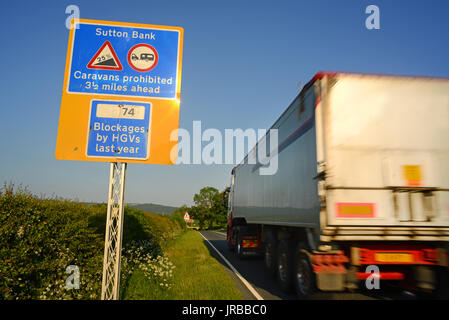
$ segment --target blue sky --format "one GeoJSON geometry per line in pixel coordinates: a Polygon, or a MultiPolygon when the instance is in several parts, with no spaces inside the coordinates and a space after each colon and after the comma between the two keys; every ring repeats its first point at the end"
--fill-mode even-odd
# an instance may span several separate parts
{"type": "MultiPolygon", "coordinates": [[[[177,26],[184,27],[184,43],[180,127],[191,131],[193,120],[201,120],[203,129],[269,128],[297,94],[299,83],[304,84],[321,70],[436,76],[449,77],[448,41],[449,29],[449,1],[349,1],[149,1],[74,1],[9,1],[4,3],[0,12],[1,47],[0,54],[1,73],[0,80],[1,105],[0,128],[0,182],[10,182],[27,186],[35,194],[55,195],[82,201],[106,201],[109,167],[107,163],[61,161],[54,158],[68,36],[65,8],[72,3],[80,8],[81,18],[177,26]],[[366,30],[365,25],[365,8],[372,3],[380,8],[380,30],[366,30]]],[[[150,202],[171,205],[191,204],[193,196],[202,186],[213,186],[221,190],[229,183],[232,165],[181,165],[171,166],[130,164],[128,167],[125,202],[150,202]]]]}

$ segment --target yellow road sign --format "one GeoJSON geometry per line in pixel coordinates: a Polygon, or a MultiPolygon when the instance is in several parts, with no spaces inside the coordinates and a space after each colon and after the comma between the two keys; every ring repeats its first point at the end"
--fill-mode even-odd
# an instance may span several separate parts
{"type": "Polygon", "coordinates": [[[67,160],[140,163],[155,164],[172,164],[176,163],[177,139],[171,140],[171,134],[179,127],[179,117],[182,59],[183,37],[183,28],[175,27],[80,19],[72,22],[74,28],[70,30],[55,156],[58,159],[67,160]]]}

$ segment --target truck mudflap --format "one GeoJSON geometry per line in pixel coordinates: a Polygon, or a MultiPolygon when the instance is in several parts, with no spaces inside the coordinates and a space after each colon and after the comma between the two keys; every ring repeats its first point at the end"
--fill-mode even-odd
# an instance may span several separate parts
{"type": "Polygon", "coordinates": [[[318,289],[324,291],[344,291],[346,288],[346,276],[348,272],[345,266],[349,261],[348,257],[344,255],[343,251],[327,252],[319,252],[314,250],[312,254],[304,250],[300,250],[309,256],[310,262],[313,270],[316,276],[316,284],[318,289]]]}
{"type": "Polygon", "coordinates": [[[259,246],[259,241],[256,236],[242,236],[242,247],[245,248],[258,248],[259,246]]]}

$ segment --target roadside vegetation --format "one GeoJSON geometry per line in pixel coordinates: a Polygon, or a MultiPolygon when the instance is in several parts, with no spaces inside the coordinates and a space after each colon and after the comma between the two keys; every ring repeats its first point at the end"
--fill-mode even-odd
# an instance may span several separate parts
{"type": "MultiPolygon", "coordinates": [[[[106,216],[107,204],[87,204],[55,197],[51,198],[38,197],[23,188],[6,185],[0,189],[0,300],[33,299],[100,299],[101,293],[106,216]],[[67,290],[65,282],[70,274],[66,273],[67,266],[77,266],[80,273],[80,289],[67,290]]],[[[221,228],[226,220],[226,214],[221,203],[221,196],[215,188],[204,188],[194,197],[195,205],[190,208],[183,206],[170,215],[158,215],[125,206],[121,268],[120,299],[242,299],[227,271],[212,256],[198,233],[187,230],[183,214],[188,210],[202,228],[221,228]]]]}
{"type": "Polygon", "coordinates": [[[157,266],[164,270],[170,274],[163,279],[159,279],[159,283],[153,282],[149,285],[145,285],[145,275],[140,271],[133,274],[129,281],[129,285],[124,295],[124,299],[167,300],[238,300],[243,299],[241,294],[236,287],[233,280],[226,272],[224,268],[216,259],[211,256],[209,251],[200,235],[194,231],[187,231],[173,243],[173,244],[167,251],[168,262],[162,262],[157,266]],[[170,290],[166,290],[165,283],[168,283],[170,290]],[[171,269],[171,262],[175,268],[171,269]]]}
{"type": "MultiPolygon", "coordinates": [[[[106,217],[106,204],[91,205],[57,198],[47,199],[37,197],[24,189],[5,186],[0,192],[0,299],[100,299],[104,248],[104,237],[106,217]],[[68,276],[65,269],[71,265],[78,266],[80,273],[80,288],[69,290],[65,289],[65,282],[68,276]]],[[[126,291],[128,280],[134,272],[141,272],[152,281],[156,278],[167,278],[165,272],[163,276],[159,273],[166,269],[155,268],[161,264],[171,265],[163,250],[185,230],[185,223],[180,223],[179,219],[145,212],[125,206],[122,261],[121,292],[126,291]]]]}

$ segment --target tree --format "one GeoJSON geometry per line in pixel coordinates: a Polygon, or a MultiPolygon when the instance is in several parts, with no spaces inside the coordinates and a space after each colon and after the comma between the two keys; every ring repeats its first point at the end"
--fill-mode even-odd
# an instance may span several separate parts
{"type": "Polygon", "coordinates": [[[205,187],[201,189],[199,193],[194,195],[195,209],[195,215],[198,219],[201,228],[207,224],[209,228],[212,228],[214,224],[221,220],[219,216],[223,214],[223,207],[221,203],[221,199],[220,194],[218,190],[212,187],[205,187]]]}
{"type": "Polygon", "coordinates": [[[226,193],[223,190],[215,200],[213,206],[213,210],[215,213],[215,222],[218,226],[223,227],[226,225],[227,221],[227,207],[223,204],[224,202],[227,206],[228,201],[228,197],[229,193],[226,193]],[[223,194],[225,193],[225,198],[223,203],[223,194]]]}
{"type": "Polygon", "coordinates": [[[196,206],[208,209],[211,209],[214,202],[214,200],[219,194],[218,190],[212,187],[205,187],[201,189],[199,194],[195,194],[194,197],[194,201],[196,206]]]}

